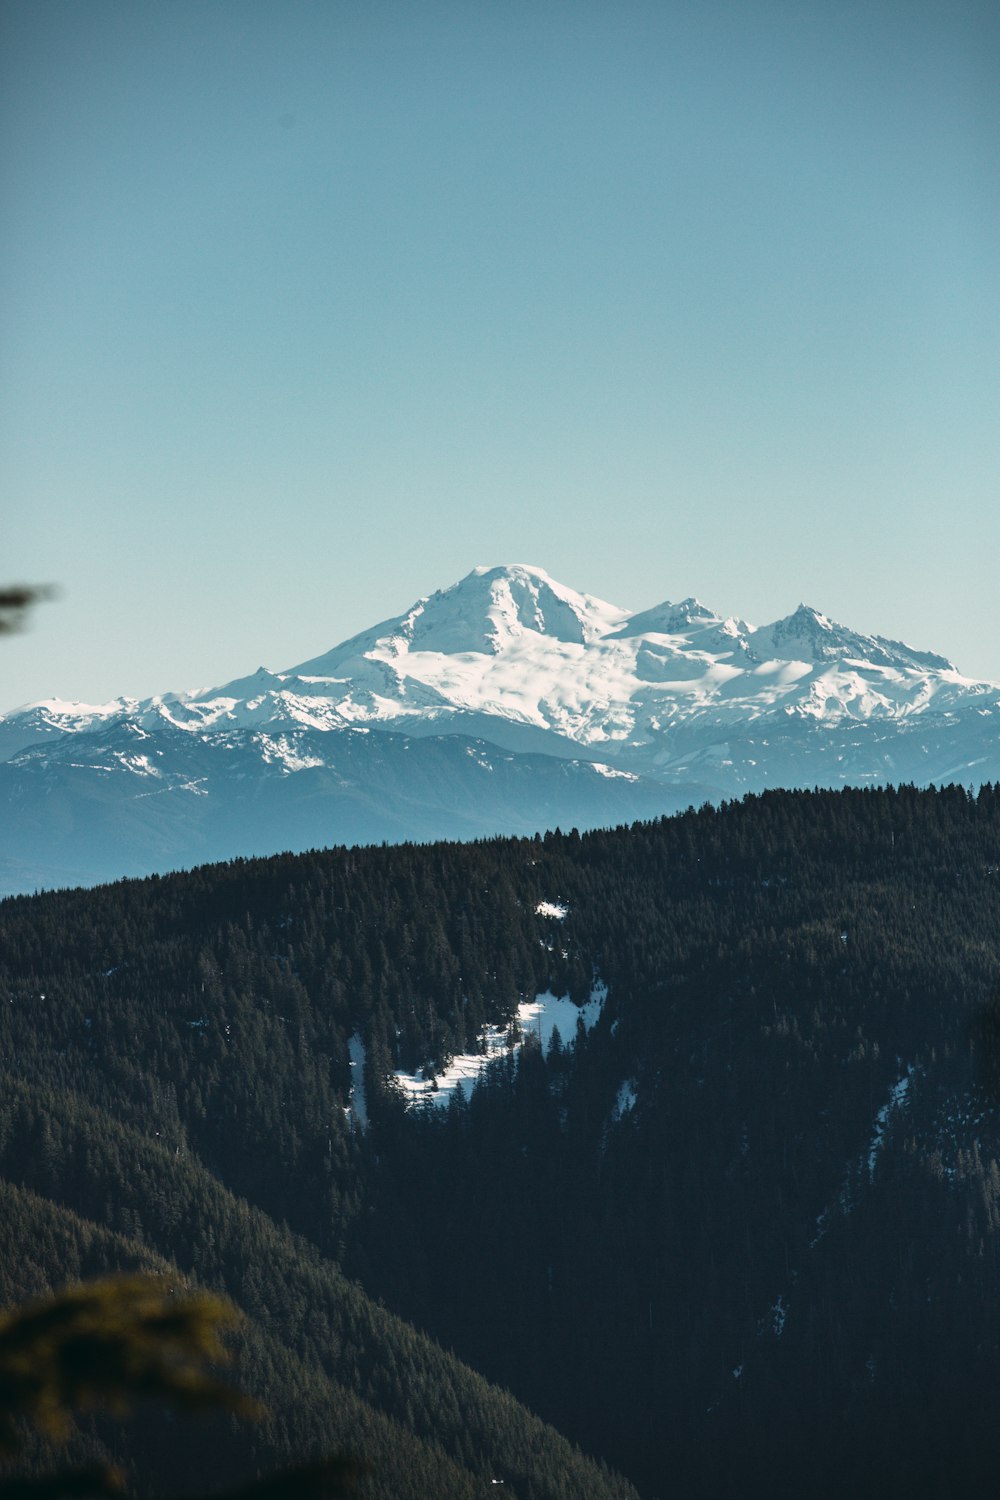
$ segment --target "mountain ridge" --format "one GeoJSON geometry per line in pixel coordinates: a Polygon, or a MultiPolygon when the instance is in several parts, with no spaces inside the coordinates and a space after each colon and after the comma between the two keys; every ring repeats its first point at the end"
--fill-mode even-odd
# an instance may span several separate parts
{"type": "MultiPolygon", "coordinates": [[[[0,717],[0,798],[5,798],[21,870],[51,862],[32,857],[31,819],[82,844],[85,802],[103,806],[137,856],[116,862],[110,843],[91,878],[144,873],[231,854],[310,846],[302,808],[315,811],[313,843],[477,836],[564,825],[601,826],[777,786],[1000,780],[1000,684],[965,677],[943,656],[843,626],[806,604],[764,627],[719,614],[693,597],[634,612],[570,588],[529,563],[475,568],[466,577],[329,649],[277,673],[263,667],[218,686],[89,705],[44,698],[0,717]],[[369,773],[343,735],[361,730],[404,743],[369,747],[369,773]],[[521,806],[496,792],[511,754],[520,760],[521,806]],[[220,804],[247,832],[229,846],[203,831],[220,820],[220,804]],[[461,766],[452,755],[416,750],[417,741],[462,741],[461,766]],[[449,816],[450,778],[459,804],[468,796],[479,810],[475,818],[449,816]],[[384,762],[410,755],[412,787],[394,771],[386,788],[384,762]],[[281,819],[296,800],[294,843],[281,844],[281,819]],[[174,832],[148,804],[171,794],[174,832]],[[274,788],[275,777],[298,778],[296,798],[274,788]],[[351,761],[350,790],[338,765],[351,761]],[[607,783],[596,793],[595,765],[607,783]]],[[[5,889],[24,889],[11,868],[12,846],[0,877],[5,889]]],[[[87,870],[85,855],[62,863],[87,870]]]]}

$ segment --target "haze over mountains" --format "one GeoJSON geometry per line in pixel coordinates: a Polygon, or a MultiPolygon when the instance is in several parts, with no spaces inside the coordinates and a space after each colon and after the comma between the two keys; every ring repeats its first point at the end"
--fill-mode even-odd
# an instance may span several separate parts
{"type": "Polygon", "coordinates": [[[0,717],[0,797],[7,834],[0,867],[0,889],[9,892],[162,871],[217,859],[329,844],[455,838],[619,823],[776,786],[981,783],[1000,779],[1000,685],[968,678],[942,656],[841,626],[805,604],[783,619],[758,627],[689,599],[634,613],[563,585],[537,567],[477,568],[460,582],[311,659],[276,673],[262,668],[219,687],[90,705],[43,699],[0,717]]]}

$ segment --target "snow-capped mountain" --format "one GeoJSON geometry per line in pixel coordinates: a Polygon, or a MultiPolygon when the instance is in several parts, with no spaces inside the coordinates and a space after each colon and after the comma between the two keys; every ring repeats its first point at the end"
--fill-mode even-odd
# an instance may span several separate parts
{"type": "Polygon", "coordinates": [[[277,673],[262,668],[219,687],[94,705],[41,700],[0,718],[0,794],[7,800],[6,889],[88,880],[312,844],[377,839],[451,837],[614,822],[778,785],[1000,780],[1000,685],[967,679],[945,658],[845,628],[803,604],[787,617],[758,628],[689,599],[633,613],[558,583],[538,567],[486,567],[326,652],[277,673]]]}

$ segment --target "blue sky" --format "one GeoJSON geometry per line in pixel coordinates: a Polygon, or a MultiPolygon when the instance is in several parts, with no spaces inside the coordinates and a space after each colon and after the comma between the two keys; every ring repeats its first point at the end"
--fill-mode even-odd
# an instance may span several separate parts
{"type": "Polygon", "coordinates": [[[689,595],[760,624],[807,602],[850,625],[944,652],[971,674],[1000,678],[999,12],[992,0],[654,3],[245,0],[7,0],[0,13],[0,466],[3,579],[56,582],[63,594],[2,650],[0,708],[48,694],[91,700],[218,682],[263,664],[278,669],[315,654],[484,563],[534,561],[568,584],[637,609],[689,595]]]}

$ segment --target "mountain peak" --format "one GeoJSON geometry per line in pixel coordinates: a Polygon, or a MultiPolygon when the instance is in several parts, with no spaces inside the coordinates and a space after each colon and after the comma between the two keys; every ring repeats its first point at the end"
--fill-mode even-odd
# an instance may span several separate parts
{"type": "Polygon", "coordinates": [[[754,631],[750,639],[755,656],[787,660],[793,658],[815,662],[857,659],[875,666],[899,670],[955,671],[953,664],[942,656],[916,650],[899,641],[857,632],[838,623],[810,605],[801,602],[793,613],[754,631]]]}
{"type": "Polygon", "coordinates": [[[510,563],[512,564],[478,565],[460,581],[459,586],[472,578],[485,578],[489,580],[501,579],[518,580],[531,579],[550,585],[555,582],[547,571],[536,565],[525,563],[510,563]]]}
{"type": "Polygon", "coordinates": [[[349,662],[365,654],[394,662],[410,652],[437,653],[446,656],[479,655],[495,656],[528,631],[564,644],[585,645],[601,638],[626,618],[626,612],[606,602],[575,591],[555,581],[544,569],[528,563],[478,566],[453,585],[418,600],[408,611],[348,640],[330,652],[290,669],[290,676],[333,676],[349,662]]]}
{"type": "Polygon", "coordinates": [[[583,645],[607,632],[610,621],[622,618],[625,612],[557,582],[543,569],[528,563],[477,567],[456,584],[421,601],[406,617],[411,624],[409,636],[412,649],[496,654],[514,638],[529,630],[567,644],[583,645]]]}
{"type": "Polygon", "coordinates": [[[721,625],[722,617],[695,597],[690,596],[677,603],[667,600],[646,610],[630,615],[617,633],[622,639],[646,634],[683,635],[721,625]]]}

